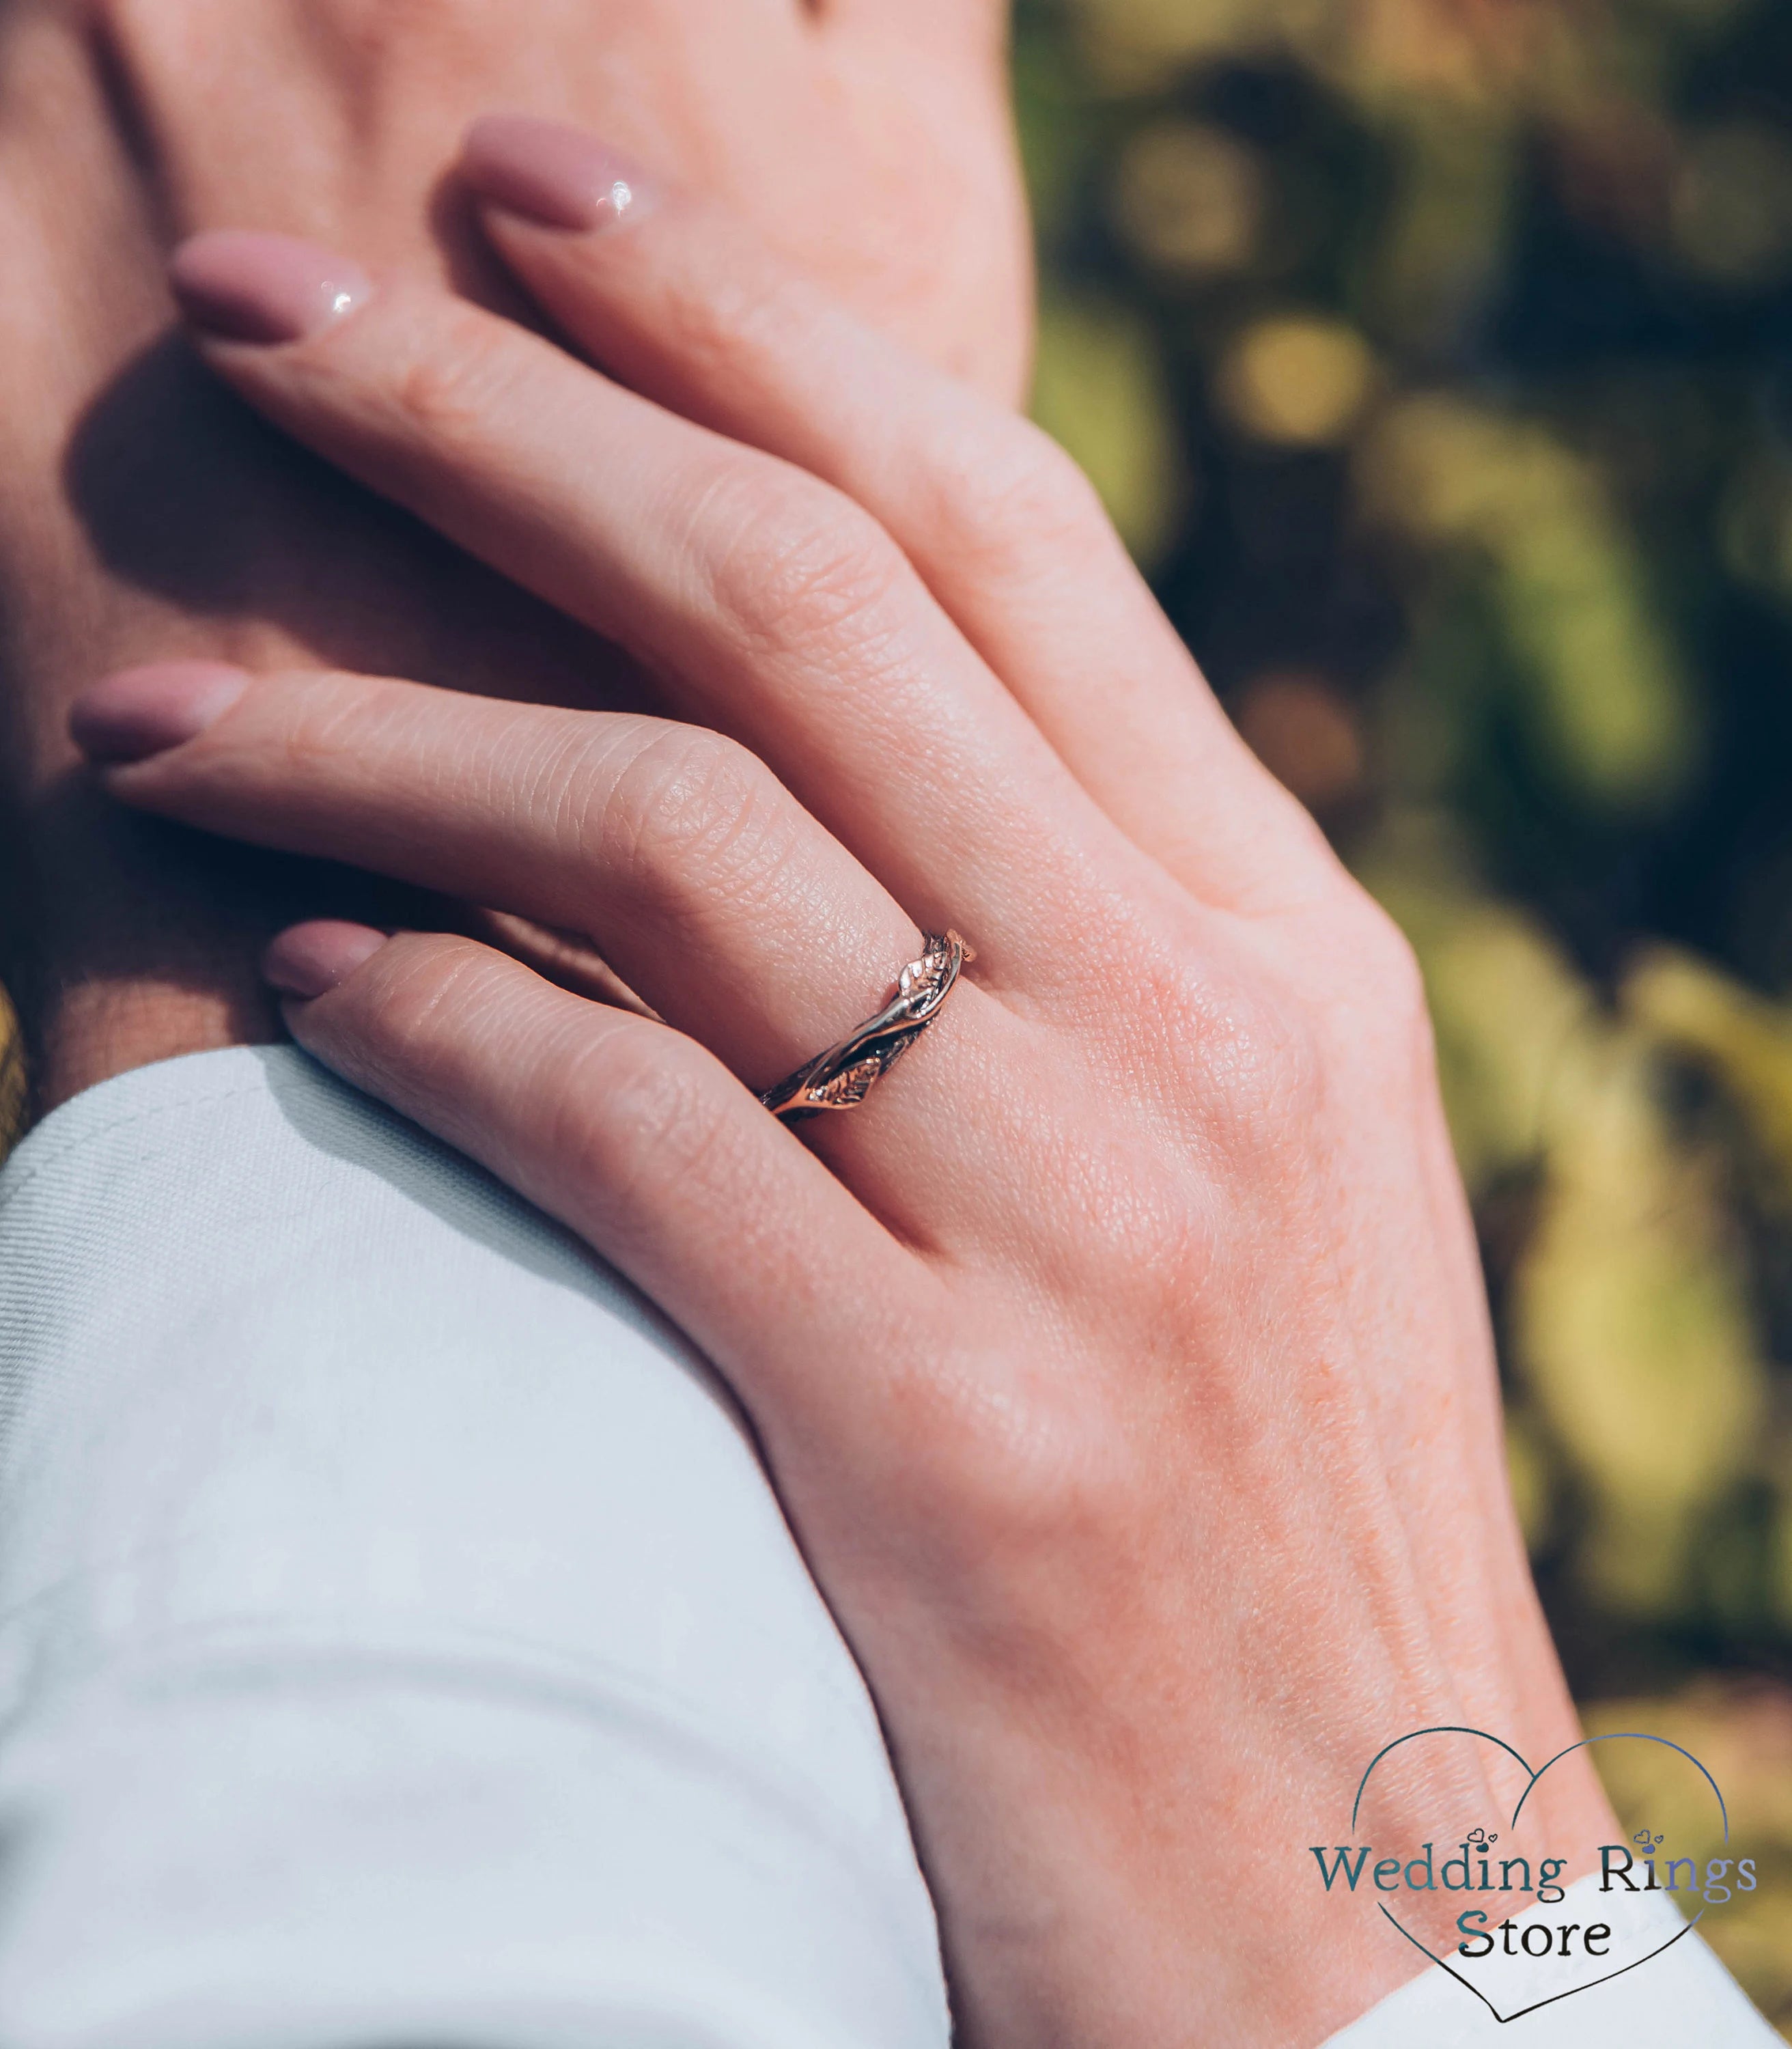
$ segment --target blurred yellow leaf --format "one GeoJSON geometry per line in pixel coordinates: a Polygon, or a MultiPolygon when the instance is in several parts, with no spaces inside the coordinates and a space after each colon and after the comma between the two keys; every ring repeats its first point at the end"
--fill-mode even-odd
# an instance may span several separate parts
{"type": "Polygon", "coordinates": [[[1345,439],[1361,414],[1374,387],[1375,370],[1373,356],[1362,336],[1344,322],[1312,314],[1285,314],[1256,321],[1238,336],[1218,367],[1215,388],[1220,410],[1246,434],[1270,443],[1291,446],[1323,446],[1345,439]]]}
{"type": "Polygon", "coordinates": [[[1173,538],[1188,492],[1161,361],[1150,329],[1136,316],[1104,300],[1055,298],[1042,305],[1032,404],[1033,418],[1059,441],[1090,477],[1121,536],[1137,560],[1149,566],[1173,538]]]}
{"type": "Polygon", "coordinates": [[[1582,1567],[1588,1584],[1613,1608],[1671,1614],[1685,1598],[1697,1518],[1747,1469],[1764,1404],[1765,1375],[1756,1352],[1744,1278],[1712,1190],[1708,1163],[1675,1147],[1657,1100],[1649,1051],[1638,1035],[1615,1028],[1600,1043],[1581,1042],[1579,1074],[1551,1097],[1547,1137],[1548,1173],[1538,1223],[1514,1284],[1513,1320],[1518,1361],[1526,1385],[1592,1491],[1592,1522],[1582,1567]]]}
{"type": "Polygon", "coordinates": [[[1626,979],[1623,997],[1627,1011],[1666,1043],[1705,1064],[1747,1114],[1751,1129],[1792,1196],[1792,1014],[1743,988],[1708,964],[1677,950],[1658,946],[1641,955],[1626,979]]]}

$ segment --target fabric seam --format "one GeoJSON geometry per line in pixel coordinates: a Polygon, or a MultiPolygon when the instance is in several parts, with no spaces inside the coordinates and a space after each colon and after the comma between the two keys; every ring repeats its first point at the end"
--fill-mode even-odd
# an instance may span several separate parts
{"type": "Polygon", "coordinates": [[[10,1187],[0,1188],[0,1215],[3,1215],[13,1203],[45,1174],[88,1146],[132,1127],[165,1116],[268,1094],[264,1077],[257,1078],[204,1093],[146,1106],[116,1115],[89,1129],[72,1133],[26,1164],[10,1187]]]}

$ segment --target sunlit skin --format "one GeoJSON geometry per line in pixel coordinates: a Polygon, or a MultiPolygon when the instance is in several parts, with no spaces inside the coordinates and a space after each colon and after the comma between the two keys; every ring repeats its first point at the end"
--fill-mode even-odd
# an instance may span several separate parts
{"type": "MultiPolygon", "coordinates": [[[[495,203],[490,150],[468,158],[492,246],[568,348],[381,265],[228,239],[189,247],[177,266],[208,365],[270,421],[634,656],[683,720],[521,705],[340,671],[152,669],[101,684],[76,721],[112,795],[146,812],[432,886],[589,937],[663,1021],[590,1002],[467,938],[313,922],[284,935],[267,963],[299,1042],[335,1069],[485,1162],[636,1280],[713,1357],[748,1410],[798,1538],[875,1691],[936,1901],[965,2038],[978,2043],[1315,2044],[1414,1971],[1415,1952],[1379,1923],[1327,1902],[1303,1845],[1336,1835],[1366,1758],[1405,1729],[1468,1722],[1545,1758],[1577,1736],[1506,1497],[1491,1343],[1474,1246],[1438,1106],[1420,985],[1405,944],[1235,737],[1074,469],[1035,430],[870,329],[725,211],[638,177],[624,213],[550,228],[495,203]],[[924,1040],[859,1110],[791,1133],[752,1095],[880,1005],[923,929],[952,925],[979,958],[924,1040]],[[276,272],[288,292],[328,278],[336,313],[288,343],[220,339],[276,272]]],[[[1374,1825],[1424,1836],[1499,1817],[1512,1790],[1473,1752],[1414,1752],[1374,1825]]],[[[1583,1757],[1539,1787],[1533,1822],[1584,1872],[1615,1826],[1583,1757]]]]}

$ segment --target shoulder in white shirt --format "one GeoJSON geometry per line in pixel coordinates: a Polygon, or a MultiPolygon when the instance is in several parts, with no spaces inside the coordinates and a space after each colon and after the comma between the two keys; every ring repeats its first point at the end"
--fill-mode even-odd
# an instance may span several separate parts
{"type": "MultiPolygon", "coordinates": [[[[139,1071],[80,1096],[33,1133],[0,1172],[0,2043],[29,2049],[943,2049],[950,2032],[934,1923],[872,1706],[725,1392],[682,1338],[606,1267],[488,1176],[286,1048],[210,1053],[139,1071]]],[[[1340,2049],[1435,2049],[1460,2043],[1752,2045],[1773,2038],[1695,1936],[1631,1977],[1635,1997],[1599,1990],[1502,2029],[1441,1972],[1430,1970],[1335,2039],[1340,2049]]]]}

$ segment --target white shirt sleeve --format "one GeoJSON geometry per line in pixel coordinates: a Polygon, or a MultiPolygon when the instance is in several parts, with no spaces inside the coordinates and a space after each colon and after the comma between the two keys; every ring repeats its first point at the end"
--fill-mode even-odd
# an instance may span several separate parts
{"type": "MultiPolygon", "coordinates": [[[[1471,1962],[1459,1952],[1447,1958],[1448,1969],[1432,1965],[1329,2040],[1324,2049],[1783,2049],[1782,2038],[1755,2009],[1669,1894],[1604,1890],[1596,1873],[1569,1887],[1561,1901],[1514,1915],[1514,1946],[1537,1925],[1557,1931],[1541,1957],[1499,1949],[1471,1962]],[[1561,1956],[1559,1932],[1564,1926],[1605,1926],[1604,1958],[1592,1963],[1582,1954],[1561,1956]]],[[[1503,1917],[1497,1908],[1487,1919],[1495,1925],[1503,1917]]]]}
{"type": "MultiPolygon", "coordinates": [[[[872,1706],[724,1391],[675,1331],[587,1252],[480,1172],[284,1048],[207,1054],[137,1071],[80,1096],[33,1132],[0,1172],[0,2039],[10,2049],[945,2049],[950,2033],[934,1923],[872,1706]]],[[[1562,2002],[1579,2032],[1494,2028],[1462,1987],[1432,1968],[1334,2039],[1350,2049],[1444,2049],[1458,2043],[1741,2045],[1772,2039],[1695,1935],[1631,1977],[1647,1997],[1623,2006],[1562,2002]]]]}
{"type": "Polygon", "coordinates": [[[871,1704],[726,1397],[682,1339],[608,1269],[488,1177],[286,1049],[210,1053],[137,1071],[76,1098],[28,1137],[0,1173],[0,2042],[20,2049],[943,2049],[949,2034],[935,1926],[871,1704]]]}

